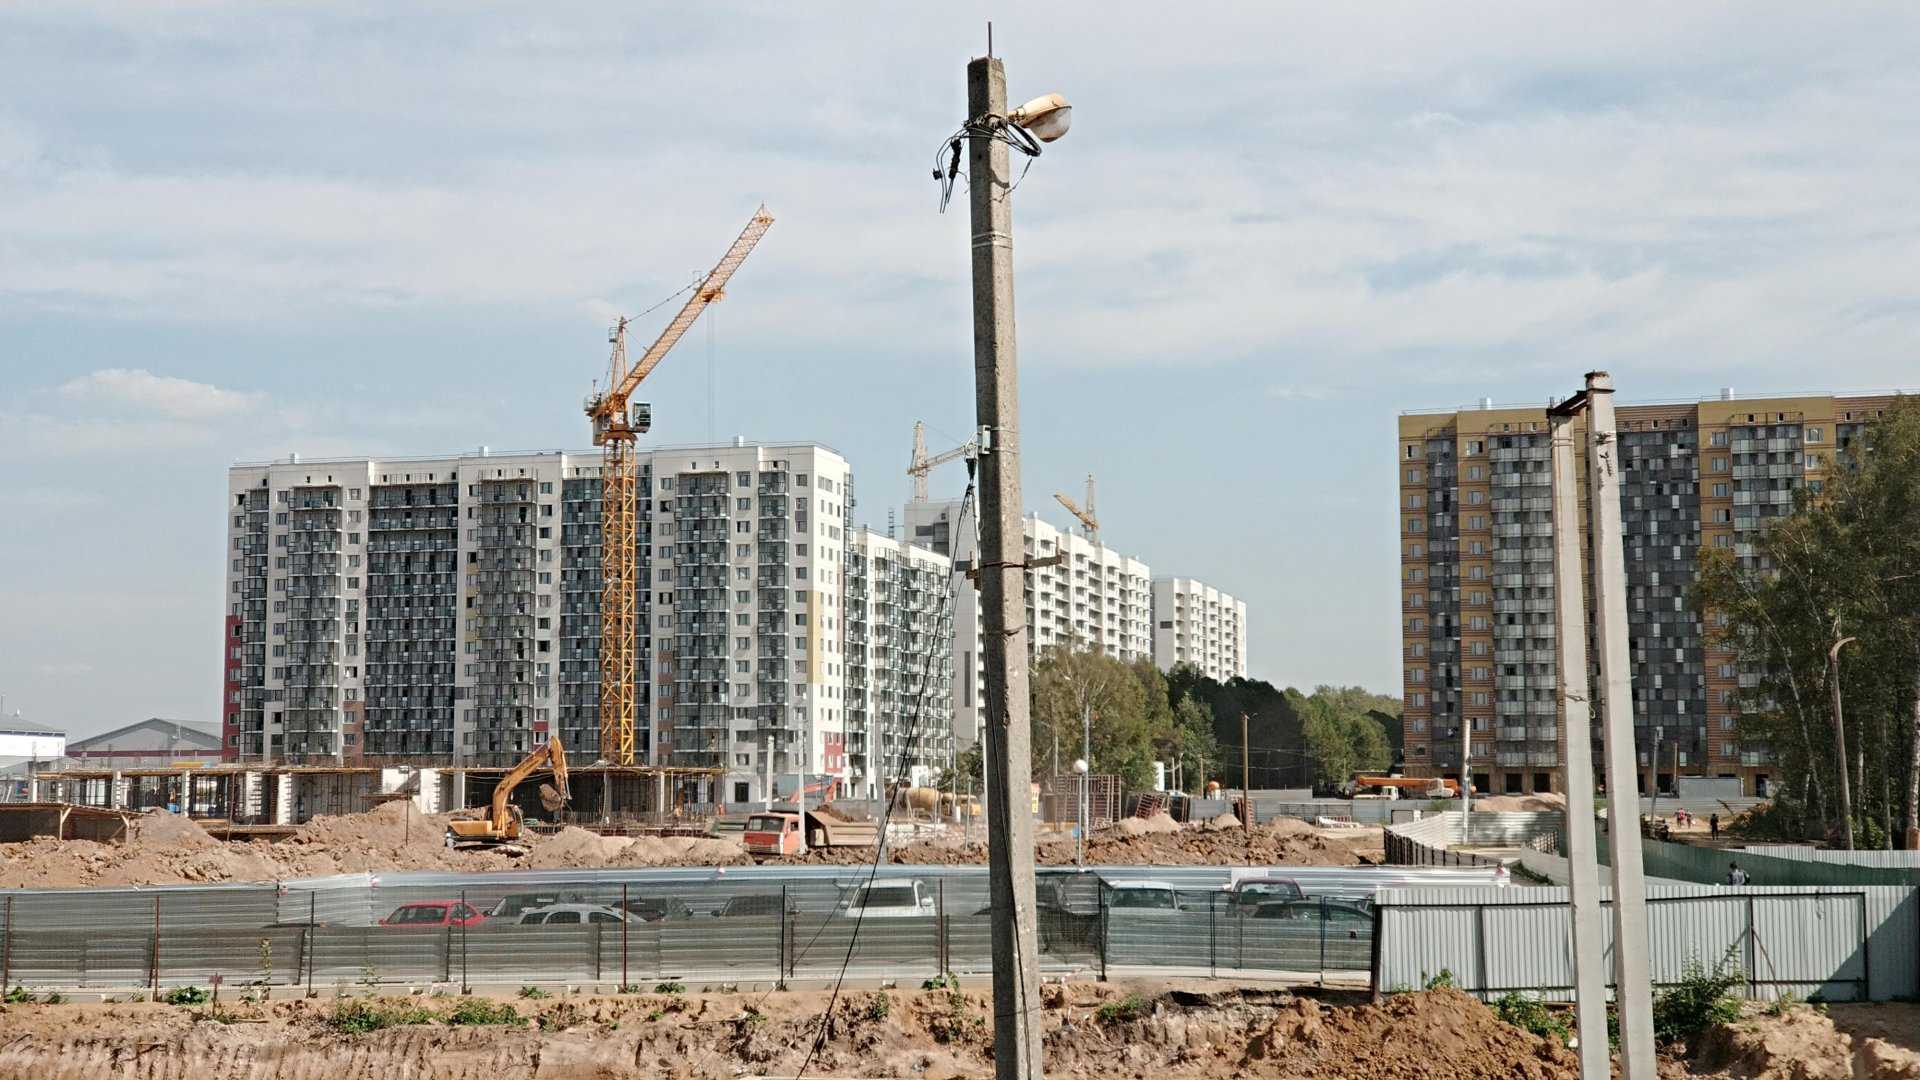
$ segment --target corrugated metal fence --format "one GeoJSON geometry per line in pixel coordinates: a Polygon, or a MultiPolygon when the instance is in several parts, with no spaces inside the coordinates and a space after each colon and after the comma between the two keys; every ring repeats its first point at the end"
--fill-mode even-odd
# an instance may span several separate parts
{"type": "MultiPolygon", "coordinates": [[[[1920,889],[1886,886],[1827,888],[1783,887],[1718,888],[1690,886],[1648,887],[1651,963],[1656,986],[1678,982],[1691,962],[1709,969],[1728,963],[1744,973],[1748,996],[1767,999],[1786,993],[1836,1000],[1887,1000],[1920,995],[1920,889]]],[[[1559,1001],[1571,999],[1572,973],[1566,890],[1559,887],[1455,890],[1390,890],[1379,893],[1374,986],[1383,991],[1417,988],[1444,970],[1460,988],[1486,998],[1512,991],[1534,992],[1559,1001]]],[[[1611,964],[1611,924],[1603,932],[1603,947],[1611,964]]]]}
{"type": "MultiPolygon", "coordinates": [[[[322,987],[382,984],[743,982],[831,976],[840,970],[906,980],[989,971],[991,930],[984,867],[885,867],[878,881],[917,881],[932,903],[928,914],[851,917],[842,901],[865,880],[866,867],[755,868],[361,875],[236,886],[0,891],[0,985],[110,990],[208,984],[322,987]],[[670,914],[656,921],[619,920],[562,926],[518,925],[519,910],[556,903],[653,906],[670,914]],[[475,925],[378,925],[407,904],[462,904],[489,916],[475,925]]],[[[1203,974],[1233,970],[1366,971],[1373,951],[1370,899],[1379,888],[1415,884],[1444,887],[1490,882],[1487,869],[1357,868],[1101,867],[1086,872],[1042,870],[1037,924],[1044,968],[1053,973],[1148,967],[1203,974]],[[1317,900],[1280,908],[1232,908],[1223,889],[1236,876],[1289,876],[1317,900]],[[1150,882],[1125,904],[1110,903],[1112,881],[1150,882]]]]}

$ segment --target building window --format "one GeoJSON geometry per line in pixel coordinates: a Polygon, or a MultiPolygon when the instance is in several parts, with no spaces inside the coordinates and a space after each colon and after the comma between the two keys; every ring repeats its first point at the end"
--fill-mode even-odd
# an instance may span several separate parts
{"type": "Polygon", "coordinates": [[[1710,438],[1710,445],[1716,447],[1724,447],[1728,445],[1728,433],[1724,430],[1719,430],[1711,433],[1710,438]]]}
{"type": "Polygon", "coordinates": [[[1716,483],[1712,485],[1712,493],[1715,498],[1724,498],[1728,497],[1729,491],[1729,485],[1725,483],[1716,483]]]}
{"type": "Polygon", "coordinates": [[[1823,441],[1823,429],[1819,427],[1807,427],[1804,432],[1803,441],[1809,443],[1819,443],[1823,441]]]}

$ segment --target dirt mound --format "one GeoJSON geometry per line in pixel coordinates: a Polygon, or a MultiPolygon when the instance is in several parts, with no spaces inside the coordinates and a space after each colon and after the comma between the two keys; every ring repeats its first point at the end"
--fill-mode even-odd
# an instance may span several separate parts
{"type": "MultiPolygon", "coordinates": [[[[210,1022],[208,1010],[145,1005],[19,1007],[0,1014],[0,1075],[62,1080],[191,1076],[199,1080],[242,1080],[269,1071],[285,1080],[370,1080],[392,1076],[478,1076],[507,1080],[546,1076],[731,1078],[743,1075],[813,1075],[953,1079],[991,1076],[992,1003],[981,991],[845,991],[829,1009],[827,993],[570,996],[509,1003],[523,1024],[462,1028],[445,1022],[455,1003],[424,999],[354,999],[350,1007],[377,1012],[414,1007],[425,1021],[353,1035],[340,1034],[327,1021],[344,1003],[324,999],[223,1005],[229,1023],[210,1022]]],[[[1384,1006],[1330,1006],[1278,992],[1200,984],[1170,989],[1165,985],[1071,984],[1044,988],[1041,1014],[1047,1073],[1068,1080],[1151,1077],[1179,1080],[1240,1076],[1259,1078],[1572,1078],[1578,1067],[1567,1050],[1501,1023],[1479,1002],[1450,992],[1398,996],[1384,1006]]]]}
{"type": "Polygon", "coordinates": [[[1765,1080],[1920,1080],[1920,1054],[1912,1045],[1920,1036],[1920,1010],[1901,1006],[1854,1008],[1849,1012],[1855,1022],[1868,1020],[1852,1033],[1842,1029],[1855,1025],[1802,1005],[1777,1014],[1756,1012],[1733,1024],[1716,1027],[1702,1037],[1691,1064],[1702,1072],[1765,1080]],[[1893,1025],[1903,1029],[1905,1047],[1880,1036],[1896,1033],[1877,1030],[1872,1021],[1888,1019],[1883,1013],[1906,1009],[1906,1023],[1893,1025]]]}
{"type": "MultiPolygon", "coordinates": [[[[1374,829],[1322,829],[1294,819],[1279,819],[1245,834],[1237,821],[1227,816],[1228,825],[1215,821],[1182,826],[1167,819],[1165,825],[1152,825],[1153,819],[1125,819],[1091,837],[1085,855],[1088,863],[1108,865],[1288,865],[1321,866],[1376,865],[1383,859],[1381,832],[1374,829]]],[[[982,865],[988,860],[984,841],[955,838],[926,840],[888,849],[886,862],[905,865],[982,865]]],[[[803,857],[778,861],[825,865],[854,865],[873,862],[872,847],[821,849],[812,849],[803,857]]],[[[1069,865],[1076,860],[1077,848],[1072,838],[1055,836],[1036,840],[1036,863],[1045,866],[1069,865]]]]}
{"type": "Polygon", "coordinates": [[[1255,1031],[1246,1048],[1249,1061],[1283,1062],[1301,1075],[1340,1080],[1376,1080],[1389,1077],[1440,1076],[1467,1078],[1554,1078],[1578,1076],[1578,1058],[1556,1041],[1540,1038],[1499,1020],[1484,1004],[1458,991],[1443,990],[1395,996],[1379,1007],[1331,1008],[1301,997],[1291,1001],[1255,1031]]]}
{"type": "Polygon", "coordinates": [[[526,857],[502,850],[449,850],[442,841],[450,815],[423,815],[401,800],[358,814],[317,817],[280,842],[228,842],[213,838],[194,821],[160,811],[135,817],[126,842],[111,844],[41,838],[0,847],[0,887],[50,888],[84,886],[258,882],[336,874],[398,870],[485,871],[525,866],[554,869],[635,866],[710,866],[742,864],[750,860],[737,843],[710,838],[617,838],[569,827],[552,836],[533,839],[526,857]]]}
{"type": "Polygon", "coordinates": [[[1182,827],[1163,811],[1146,818],[1132,817],[1120,819],[1109,827],[1112,831],[1125,836],[1138,836],[1178,832],[1182,827]]]}
{"type": "Polygon", "coordinates": [[[1566,807],[1565,795],[1557,793],[1542,793],[1530,795],[1506,795],[1473,798],[1471,805],[1474,811],[1564,811],[1566,807]]]}

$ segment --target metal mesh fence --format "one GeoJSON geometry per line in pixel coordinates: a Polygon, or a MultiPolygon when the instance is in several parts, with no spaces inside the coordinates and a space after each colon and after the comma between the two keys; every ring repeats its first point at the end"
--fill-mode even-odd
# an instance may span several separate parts
{"type": "MultiPolygon", "coordinates": [[[[788,876],[707,870],[443,876],[348,877],[278,885],[0,893],[0,985],[108,991],[220,982],[229,988],[298,986],[316,991],[388,986],[559,983],[648,986],[658,983],[767,983],[848,975],[908,982],[991,970],[991,919],[984,869],[888,867],[868,888],[865,868],[850,866],[788,876]]],[[[1041,871],[1034,926],[1043,968],[1049,975],[1156,967],[1194,974],[1237,970],[1366,972],[1371,954],[1370,900],[1321,898],[1233,907],[1224,872],[1182,871],[1166,881],[1119,880],[1111,872],[1041,871]]]]}

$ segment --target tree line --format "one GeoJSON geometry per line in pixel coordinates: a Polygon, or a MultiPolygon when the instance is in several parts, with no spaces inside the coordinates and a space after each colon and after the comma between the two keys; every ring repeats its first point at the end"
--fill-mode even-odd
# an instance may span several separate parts
{"type": "MultiPolygon", "coordinates": [[[[1050,649],[1040,656],[1030,672],[1031,767],[1034,778],[1074,775],[1073,763],[1086,755],[1092,774],[1118,776],[1127,791],[1150,788],[1156,760],[1167,765],[1167,787],[1201,794],[1210,779],[1235,790],[1243,783],[1242,714],[1246,716],[1245,759],[1252,788],[1337,788],[1358,772],[1390,769],[1399,751],[1401,701],[1356,687],[1318,686],[1310,695],[1255,679],[1212,680],[1188,664],[1164,673],[1146,658],[1127,663],[1104,653],[1050,649]]],[[[980,782],[980,746],[961,754],[956,776],[943,777],[942,786],[980,782]]]]}
{"type": "Polygon", "coordinates": [[[1910,840],[1920,823],[1920,403],[1898,398],[1893,406],[1835,454],[1821,482],[1799,492],[1791,512],[1741,540],[1750,550],[1705,549],[1693,596],[1712,643],[1736,649],[1740,660],[1736,733],[1744,750],[1768,753],[1781,787],[1753,827],[1764,835],[1833,840],[1867,848],[1910,840]]]}

